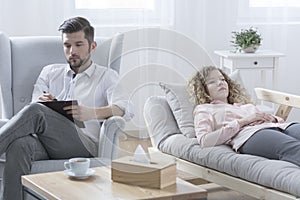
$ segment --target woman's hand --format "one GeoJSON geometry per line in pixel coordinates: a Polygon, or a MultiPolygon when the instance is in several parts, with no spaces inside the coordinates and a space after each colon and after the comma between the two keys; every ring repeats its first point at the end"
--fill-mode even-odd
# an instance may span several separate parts
{"type": "Polygon", "coordinates": [[[250,126],[261,124],[265,122],[277,122],[276,118],[272,115],[267,113],[259,112],[253,114],[238,120],[238,122],[240,125],[240,127],[243,127],[247,125],[252,125],[250,126]]]}

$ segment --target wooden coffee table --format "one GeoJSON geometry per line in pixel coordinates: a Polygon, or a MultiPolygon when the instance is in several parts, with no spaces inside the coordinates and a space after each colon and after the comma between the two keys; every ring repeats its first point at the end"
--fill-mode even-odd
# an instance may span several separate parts
{"type": "Polygon", "coordinates": [[[92,168],[96,170],[96,174],[84,180],[79,180],[70,178],[61,171],[59,172],[54,172],[22,176],[23,193],[27,193],[34,195],[39,199],[68,200],[81,200],[87,199],[92,200],[107,199],[183,199],[196,199],[207,200],[207,191],[177,177],[177,183],[162,189],[155,189],[129,185],[111,181],[111,171],[110,167],[106,166],[103,167],[92,168]]]}

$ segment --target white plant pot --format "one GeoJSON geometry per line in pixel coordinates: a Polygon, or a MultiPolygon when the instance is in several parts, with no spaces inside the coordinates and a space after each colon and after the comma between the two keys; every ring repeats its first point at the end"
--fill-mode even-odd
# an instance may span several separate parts
{"type": "Polygon", "coordinates": [[[255,53],[259,46],[252,46],[242,49],[242,52],[247,53],[255,53]]]}

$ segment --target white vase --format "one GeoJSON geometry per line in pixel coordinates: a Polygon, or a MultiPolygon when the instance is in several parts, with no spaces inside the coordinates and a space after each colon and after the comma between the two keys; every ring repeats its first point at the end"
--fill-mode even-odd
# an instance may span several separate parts
{"type": "Polygon", "coordinates": [[[255,53],[259,46],[250,46],[241,50],[243,51],[241,52],[248,53],[255,53]]]}

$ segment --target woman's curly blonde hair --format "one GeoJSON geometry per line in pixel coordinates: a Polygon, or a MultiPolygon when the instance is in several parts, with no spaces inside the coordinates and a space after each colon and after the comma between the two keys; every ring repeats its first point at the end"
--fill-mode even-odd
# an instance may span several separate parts
{"type": "Polygon", "coordinates": [[[247,103],[252,103],[250,96],[247,92],[245,88],[243,87],[238,83],[234,81],[225,73],[219,68],[218,68],[214,66],[206,66],[194,74],[188,83],[188,91],[191,97],[191,101],[196,105],[200,104],[211,103],[212,99],[210,98],[205,82],[206,84],[206,79],[210,72],[216,70],[218,70],[224,77],[228,85],[229,90],[228,101],[229,104],[238,103],[246,104],[247,103]]]}

